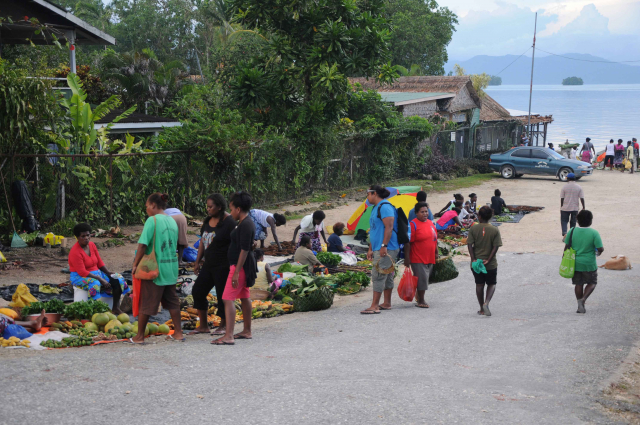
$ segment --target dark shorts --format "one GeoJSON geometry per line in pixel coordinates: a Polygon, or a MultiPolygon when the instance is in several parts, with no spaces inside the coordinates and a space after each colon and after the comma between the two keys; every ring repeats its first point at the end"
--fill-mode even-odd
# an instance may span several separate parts
{"type": "Polygon", "coordinates": [[[487,273],[477,273],[472,270],[476,285],[495,285],[497,282],[497,268],[492,270],[487,270],[487,273]]]}
{"type": "Polygon", "coordinates": [[[139,309],[139,313],[151,316],[158,314],[158,306],[162,303],[162,307],[167,310],[179,310],[180,306],[180,302],[176,290],[176,285],[170,285],[160,286],[149,280],[141,280],[139,309]]]}
{"type": "Polygon", "coordinates": [[[192,289],[192,293],[194,301],[194,308],[201,310],[208,310],[209,306],[207,297],[214,286],[216,289],[216,294],[218,298],[218,308],[222,308],[222,299],[220,294],[223,294],[230,268],[229,265],[224,265],[216,267],[207,267],[205,262],[201,269],[192,289]]]}
{"type": "Polygon", "coordinates": [[[606,155],[605,158],[605,162],[604,160],[605,165],[613,165],[614,160],[614,156],[612,155],[606,155]]]}
{"type": "Polygon", "coordinates": [[[573,285],[579,285],[592,284],[597,285],[597,269],[596,271],[586,272],[575,271],[572,281],[573,285]]]}

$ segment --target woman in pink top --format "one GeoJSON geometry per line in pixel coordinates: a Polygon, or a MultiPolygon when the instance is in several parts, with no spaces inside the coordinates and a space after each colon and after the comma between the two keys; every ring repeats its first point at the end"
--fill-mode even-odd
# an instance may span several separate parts
{"type": "Polygon", "coordinates": [[[462,228],[462,224],[457,216],[460,214],[461,208],[456,207],[451,210],[445,212],[436,224],[436,230],[445,230],[451,226],[456,225],[456,224],[462,228]]]}

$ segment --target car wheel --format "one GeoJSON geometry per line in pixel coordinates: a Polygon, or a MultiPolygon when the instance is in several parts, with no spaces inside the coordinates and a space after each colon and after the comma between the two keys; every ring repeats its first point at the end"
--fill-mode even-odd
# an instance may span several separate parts
{"type": "Polygon", "coordinates": [[[558,177],[561,181],[566,182],[568,174],[573,173],[573,172],[574,171],[569,168],[562,168],[559,170],[558,177]]]}
{"type": "Polygon", "coordinates": [[[502,177],[506,179],[510,179],[514,177],[515,175],[515,170],[512,166],[508,165],[506,165],[502,167],[500,172],[501,172],[502,177]]]}

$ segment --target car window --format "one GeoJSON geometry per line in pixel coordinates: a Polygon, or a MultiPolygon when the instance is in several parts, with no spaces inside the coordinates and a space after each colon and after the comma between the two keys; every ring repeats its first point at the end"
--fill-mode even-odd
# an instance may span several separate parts
{"type": "Polygon", "coordinates": [[[533,149],[532,152],[532,158],[541,159],[548,159],[550,155],[549,156],[550,152],[543,151],[542,149],[533,149]]]}
{"type": "Polygon", "coordinates": [[[531,150],[532,149],[518,149],[511,154],[512,157],[517,157],[530,158],[531,150]]]}
{"type": "Polygon", "coordinates": [[[550,154],[552,158],[557,159],[566,159],[566,158],[554,151],[548,150],[550,151],[549,154],[550,154]]]}

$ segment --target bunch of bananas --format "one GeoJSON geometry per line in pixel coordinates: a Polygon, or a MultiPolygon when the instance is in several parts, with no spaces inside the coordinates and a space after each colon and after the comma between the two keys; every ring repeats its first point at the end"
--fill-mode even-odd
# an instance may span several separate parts
{"type": "Polygon", "coordinates": [[[17,346],[21,346],[29,348],[30,346],[30,341],[26,339],[22,340],[16,337],[11,337],[7,339],[1,338],[0,336],[0,344],[3,348],[6,347],[17,346]]]}

